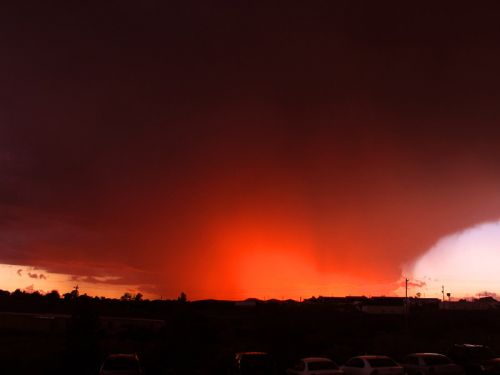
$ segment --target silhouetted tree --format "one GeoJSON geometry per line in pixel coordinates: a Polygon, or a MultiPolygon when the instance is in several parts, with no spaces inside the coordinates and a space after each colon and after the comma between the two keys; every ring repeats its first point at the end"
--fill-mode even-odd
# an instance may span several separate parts
{"type": "Polygon", "coordinates": [[[5,298],[10,296],[12,294],[8,291],[4,290],[0,290],[0,297],[5,298]]]}
{"type": "Polygon", "coordinates": [[[138,293],[134,296],[134,300],[137,301],[142,301],[143,297],[143,294],[139,292],[140,293],[138,293]]]}
{"type": "Polygon", "coordinates": [[[120,300],[124,301],[128,301],[132,300],[132,296],[131,293],[127,292],[123,294],[120,298],[120,300]]]}
{"type": "Polygon", "coordinates": [[[184,303],[187,302],[187,295],[183,292],[181,292],[178,298],[178,302],[184,303]]]}
{"type": "Polygon", "coordinates": [[[79,287],[77,284],[70,293],[73,300],[74,299],[75,299],[79,297],[79,287]]]}
{"type": "Polygon", "coordinates": [[[60,299],[60,295],[58,291],[56,290],[52,290],[51,292],[47,293],[45,297],[48,299],[53,300],[58,300],[60,299]]]}

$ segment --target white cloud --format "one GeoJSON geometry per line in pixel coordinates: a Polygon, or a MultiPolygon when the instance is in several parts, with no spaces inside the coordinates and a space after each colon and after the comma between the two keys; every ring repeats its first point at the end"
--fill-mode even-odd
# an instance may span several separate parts
{"type": "Polygon", "coordinates": [[[472,296],[483,290],[500,291],[500,273],[498,267],[500,263],[500,221],[480,224],[460,232],[449,235],[441,239],[422,256],[415,261],[410,271],[412,278],[428,280],[428,292],[436,296],[441,294],[441,285],[445,285],[445,291],[457,297],[462,296],[472,296]]]}

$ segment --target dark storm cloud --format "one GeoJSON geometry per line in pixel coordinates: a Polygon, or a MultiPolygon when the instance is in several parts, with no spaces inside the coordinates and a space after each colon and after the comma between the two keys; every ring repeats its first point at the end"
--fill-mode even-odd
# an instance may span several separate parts
{"type": "Polygon", "coordinates": [[[96,278],[92,276],[78,276],[74,275],[71,277],[72,281],[80,282],[84,282],[99,283],[99,280],[96,278]]]}
{"type": "Polygon", "coordinates": [[[42,273],[36,273],[28,272],[28,276],[33,279],[46,279],[46,276],[42,273]]]}
{"type": "Polygon", "coordinates": [[[0,262],[27,265],[86,278],[117,276],[125,284],[148,285],[165,294],[199,288],[198,276],[211,267],[219,267],[210,225],[218,220],[230,225],[252,226],[246,221],[262,216],[258,230],[291,225],[295,217],[306,223],[318,269],[335,273],[343,267],[354,269],[361,259],[374,267],[384,280],[399,280],[399,265],[412,259],[443,235],[484,220],[500,216],[498,129],[499,64],[497,7],[470,9],[455,3],[426,6],[340,2],[299,3],[282,5],[209,5],[199,1],[176,5],[153,2],[122,2],[1,4],[0,14],[0,82],[0,262]]]}

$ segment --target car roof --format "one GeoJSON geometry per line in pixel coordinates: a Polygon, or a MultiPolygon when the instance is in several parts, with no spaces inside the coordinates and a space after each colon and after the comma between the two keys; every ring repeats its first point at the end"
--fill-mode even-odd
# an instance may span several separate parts
{"type": "Polygon", "coordinates": [[[469,348],[488,348],[488,346],[480,344],[469,344],[466,343],[462,344],[454,344],[454,347],[469,348]]]}
{"type": "Polygon", "coordinates": [[[411,356],[426,357],[434,356],[445,357],[446,357],[445,355],[438,353],[431,353],[426,352],[422,353],[412,353],[407,356],[411,356]]]}
{"type": "Polygon", "coordinates": [[[323,357],[308,357],[300,359],[305,362],[333,362],[331,359],[323,357]]]}

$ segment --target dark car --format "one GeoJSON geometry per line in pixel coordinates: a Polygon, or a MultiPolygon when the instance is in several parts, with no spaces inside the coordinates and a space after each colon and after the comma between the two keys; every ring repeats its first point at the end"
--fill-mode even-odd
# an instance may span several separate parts
{"type": "Polygon", "coordinates": [[[232,375],[275,375],[275,363],[271,355],[267,353],[263,352],[240,352],[235,355],[233,365],[231,371],[232,375]]]}
{"type": "Polygon", "coordinates": [[[498,357],[489,347],[484,345],[464,344],[456,344],[451,349],[449,356],[453,361],[462,367],[467,375],[485,375],[487,372],[487,368],[493,359],[498,358],[498,357]]]}

